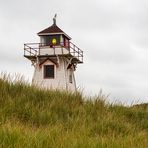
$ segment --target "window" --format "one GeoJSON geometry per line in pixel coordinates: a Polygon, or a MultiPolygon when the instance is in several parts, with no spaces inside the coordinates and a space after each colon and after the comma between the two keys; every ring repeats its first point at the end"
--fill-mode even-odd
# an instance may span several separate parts
{"type": "Polygon", "coordinates": [[[70,74],[69,77],[69,83],[72,83],[72,74],[70,74]]]}
{"type": "Polygon", "coordinates": [[[44,78],[54,78],[54,65],[44,65],[44,78]]]}
{"type": "Polygon", "coordinates": [[[68,49],[70,45],[69,42],[69,40],[65,38],[64,39],[64,44],[65,48],[67,48],[68,49]]]}
{"type": "Polygon", "coordinates": [[[59,45],[60,43],[60,35],[45,35],[47,36],[42,36],[42,42],[44,40],[43,44],[44,43],[43,45],[46,46],[59,45]]]}

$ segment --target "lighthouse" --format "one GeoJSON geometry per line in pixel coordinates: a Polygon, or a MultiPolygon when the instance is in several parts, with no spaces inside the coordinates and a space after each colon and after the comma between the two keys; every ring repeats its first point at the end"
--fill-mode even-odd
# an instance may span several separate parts
{"type": "Polygon", "coordinates": [[[40,39],[40,43],[25,43],[24,46],[24,57],[31,61],[31,62],[34,67],[34,72],[32,80],[32,85],[35,85],[36,87],[48,89],[68,90],[69,91],[75,92],[77,87],[76,86],[76,82],[74,73],[76,70],[77,64],[79,64],[83,63],[83,52],[81,49],[71,42],[71,37],[67,35],[64,31],[59,28],[56,23],[56,15],[53,19],[53,24],[49,27],[37,33],[40,39]]]}

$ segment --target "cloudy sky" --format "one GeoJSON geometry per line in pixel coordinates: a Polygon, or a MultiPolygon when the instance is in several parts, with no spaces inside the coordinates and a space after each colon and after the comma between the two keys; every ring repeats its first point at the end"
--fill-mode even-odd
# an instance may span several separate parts
{"type": "Polygon", "coordinates": [[[117,102],[121,102],[125,104],[148,102],[148,0],[93,0],[89,1],[83,0],[18,0],[0,0],[0,72],[15,73],[20,73],[30,80],[33,73],[33,68],[28,60],[23,57],[23,44],[27,42],[39,42],[39,39],[36,33],[52,25],[52,19],[55,13],[58,13],[57,25],[69,35],[74,43],[84,51],[84,64],[78,66],[76,74],[77,85],[88,95],[94,95],[99,93],[100,89],[102,89],[104,94],[109,95],[108,101],[117,102]]]}

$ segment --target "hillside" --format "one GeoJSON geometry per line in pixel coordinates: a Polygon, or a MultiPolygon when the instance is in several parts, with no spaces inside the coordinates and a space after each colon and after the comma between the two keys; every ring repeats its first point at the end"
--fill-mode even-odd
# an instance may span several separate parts
{"type": "Polygon", "coordinates": [[[120,105],[113,104],[109,104],[105,102],[105,96],[101,95],[97,97],[88,99],[82,97],[81,93],[70,94],[65,92],[53,91],[40,90],[36,88],[32,87],[25,83],[20,81],[14,82],[9,79],[9,82],[6,77],[5,78],[0,79],[0,147],[5,148],[49,148],[120,148],[146,148],[148,144],[148,103],[145,107],[135,106],[131,107],[127,107],[120,105]]]}

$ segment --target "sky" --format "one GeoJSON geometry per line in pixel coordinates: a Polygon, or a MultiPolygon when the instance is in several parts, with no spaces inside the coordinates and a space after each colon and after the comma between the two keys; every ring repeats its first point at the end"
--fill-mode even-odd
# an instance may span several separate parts
{"type": "Polygon", "coordinates": [[[100,90],[106,95],[108,96],[107,101],[116,102],[124,104],[132,104],[148,102],[148,0],[86,0],[33,0],[0,0],[0,72],[14,73],[18,73],[25,76],[25,78],[31,81],[34,69],[29,60],[25,59],[23,56],[23,44],[32,42],[37,44],[39,41],[38,32],[52,25],[52,20],[56,12],[57,14],[57,25],[68,34],[72,38],[72,42],[84,51],[84,63],[77,66],[76,76],[77,86],[82,89],[84,94],[94,96],[99,94],[100,90]]]}

